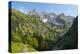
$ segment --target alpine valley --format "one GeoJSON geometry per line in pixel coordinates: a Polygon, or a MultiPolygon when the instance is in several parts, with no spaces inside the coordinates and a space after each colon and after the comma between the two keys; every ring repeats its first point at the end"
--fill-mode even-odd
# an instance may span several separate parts
{"type": "Polygon", "coordinates": [[[46,51],[60,49],[77,49],[78,39],[77,35],[78,31],[77,32],[78,28],[77,28],[78,26],[78,16],[74,17],[75,16],[67,16],[63,13],[58,14],[51,12],[53,13],[47,13],[49,12],[45,11],[40,12],[35,9],[31,10],[27,13],[24,13],[18,10],[14,9],[10,9],[10,14],[9,12],[10,18],[8,19],[11,19],[11,33],[10,31],[11,35],[11,52],[26,52],[41,51],[46,51]]]}

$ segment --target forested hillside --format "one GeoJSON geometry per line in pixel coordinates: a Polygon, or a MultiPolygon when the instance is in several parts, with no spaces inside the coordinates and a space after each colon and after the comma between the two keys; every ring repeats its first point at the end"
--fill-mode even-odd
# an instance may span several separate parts
{"type": "Polygon", "coordinates": [[[52,49],[60,49],[58,50],[63,49],[77,49],[78,47],[78,15],[74,20],[72,26],[71,27],[64,36],[57,40],[56,43],[55,47],[52,49]]]}

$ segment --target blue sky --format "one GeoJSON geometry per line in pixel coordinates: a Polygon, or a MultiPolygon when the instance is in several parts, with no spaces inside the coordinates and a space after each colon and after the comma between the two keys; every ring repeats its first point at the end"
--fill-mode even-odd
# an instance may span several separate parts
{"type": "Polygon", "coordinates": [[[64,13],[65,15],[76,16],[78,15],[78,9],[77,5],[63,4],[56,4],[52,3],[54,4],[44,3],[37,3],[29,2],[25,2],[13,1],[11,4],[13,5],[11,7],[20,11],[24,13],[28,13],[30,10],[37,9],[35,10],[39,12],[46,11],[48,12],[51,13],[49,12],[59,14],[61,13],[64,13]]]}

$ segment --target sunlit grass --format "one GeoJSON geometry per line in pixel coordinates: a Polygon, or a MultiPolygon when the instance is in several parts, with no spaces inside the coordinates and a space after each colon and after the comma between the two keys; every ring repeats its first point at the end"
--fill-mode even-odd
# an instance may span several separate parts
{"type": "Polygon", "coordinates": [[[24,51],[23,50],[24,45],[21,43],[12,42],[11,47],[12,53],[20,52],[24,51]]]}

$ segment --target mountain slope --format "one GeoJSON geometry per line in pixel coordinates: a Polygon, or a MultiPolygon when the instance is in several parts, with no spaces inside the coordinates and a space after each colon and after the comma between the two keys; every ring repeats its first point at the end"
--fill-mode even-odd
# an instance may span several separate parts
{"type": "Polygon", "coordinates": [[[76,17],[73,22],[72,26],[71,27],[65,35],[57,41],[56,46],[55,45],[54,49],[77,49],[78,47],[78,17],[76,17]]]}
{"type": "MultiPolygon", "coordinates": [[[[17,10],[13,9],[11,9],[11,39],[12,45],[15,45],[15,43],[23,43],[23,45],[28,45],[32,46],[35,50],[41,50],[45,49],[43,50],[49,49],[49,48],[48,44],[46,40],[48,40],[52,37],[54,37],[54,34],[54,33],[50,27],[45,23],[42,22],[39,18],[35,18],[31,16],[26,15],[23,13],[17,10]],[[51,34],[51,36],[49,36],[50,34],[51,34]],[[50,33],[53,33],[53,34],[52,34],[50,33]],[[45,47],[46,46],[48,47],[45,47]]],[[[11,46],[14,48],[16,47],[11,46]]],[[[13,51],[15,51],[14,49],[13,51]]],[[[53,40],[54,42],[54,39],[53,40]]]]}

